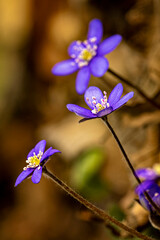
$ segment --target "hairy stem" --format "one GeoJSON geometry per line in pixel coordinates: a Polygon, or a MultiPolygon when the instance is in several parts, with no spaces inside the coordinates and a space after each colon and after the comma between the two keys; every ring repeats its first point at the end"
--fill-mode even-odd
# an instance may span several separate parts
{"type": "Polygon", "coordinates": [[[65,183],[62,181],[52,173],[48,171],[46,167],[43,167],[43,173],[47,175],[50,178],[71,196],[75,199],[80,203],[90,210],[96,215],[103,220],[111,223],[128,232],[132,235],[144,240],[153,240],[153,239],[140,233],[133,229],[125,225],[114,218],[110,216],[102,210],[91,203],[77,193],[70,187],[65,183]]]}
{"type": "Polygon", "coordinates": [[[129,81],[117,73],[111,69],[109,68],[107,71],[113,75],[117,78],[121,80],[123,82],[130,86],[134,89],[144,98],[149,102],[155,107],[159,109],[160,109],[160,105],[147,96],[140,88],[139,90],[139,87],[129,81]]]}
{"type": "MultiPolygon", "coordinates": [[[[125,151],[119,139],[114,130],[108,121],[107,116],[104,116],[102,119],[106,124],[114,137],[124,157],[129,167],[132,172],[132,173],[136,179],[139,185],[140,183],[141,185],[141,181],[136,173],[136,170],[135,172],[134,168],[131,163],[128,156],[125,151]]],[[[144,191],[144,193],[147,199],[153,207],[157,212],[159,214],[160,214],[160,210],[159,208],[152,199],[146,191],[144,191]]]]}

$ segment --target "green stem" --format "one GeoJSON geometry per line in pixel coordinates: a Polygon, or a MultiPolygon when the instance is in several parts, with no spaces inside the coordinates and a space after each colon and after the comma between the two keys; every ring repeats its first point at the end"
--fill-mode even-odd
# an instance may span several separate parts
{"type": "Polygon", "coordinates": [[[82,204],[100,218],[105,221],[112,223],[122,229],[128,232],[132,235],[144,240],[153,240],[153,239],[140,233],[133,229],[125,225],[114,218],[110,216],[102,210],[97,207],[93,204],[88,201],[80,195],[77,193],[71,188],[57,177],[52,173],[48,171],[46,167],[43,167],[43,173],[47,175],[50,178],[64,190],[72,197],[82,204]]]}
{"type": "MultiPolygon", "coordinates": [[[[136,179],[139,185],[140,183],[141,185],[141,181],[135,171],[134,168],[131,163],[128,156],[125,151],[119,139],[114,130],[108,121],[107,116],[103,116],[105,117],[102,117],[102,119],[106,124],[114,137],[124,157],[129,167],[132,172],[132,173],[136,179]]],[[[159,208],[152,199],[146,191],[144,191],[144,193],[147,199],[153,207],[157,212],[160,216],[160,210],[159,208]]]]}

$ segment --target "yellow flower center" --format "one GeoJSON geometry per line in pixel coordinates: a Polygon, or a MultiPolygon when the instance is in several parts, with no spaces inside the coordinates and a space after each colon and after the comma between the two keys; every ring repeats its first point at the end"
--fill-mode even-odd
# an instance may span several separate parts
{"type": "Polygon", "coordinates": [[[85,61],[90,61],[92,59],[93,55],[91,52],[86,49],[84,49],[81,53],[81,59],[85,61]]]}
{"type": "Polygon", "coordinates": [[[32,157],[31,157],[28,159],[30,164],[34,166],[38,166],[40,162],[40,159],[35,155],[32,157]]]}
{"type": "Polygon", "coordinates": [[[97,106],[96,107],[98,112],[106,108],[106,106],[101,106],[103,105],[99,103],[95,105],[97,106]]]}
{"type": "Polygon", "coordinates": [[[35,152],[34,155],[30,157],[26,160],[26,163],[28,163],[28,165],[22,169],[26,170],[28,168],[34,168],[38,166],[40,166],[40,161],[43,154],[43,152],[39,151],[39,152],[36,156],[35,152]]]}

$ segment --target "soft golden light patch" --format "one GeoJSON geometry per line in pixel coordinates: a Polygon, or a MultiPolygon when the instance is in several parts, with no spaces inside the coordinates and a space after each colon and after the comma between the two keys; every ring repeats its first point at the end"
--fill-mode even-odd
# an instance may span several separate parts
{"type": "Polygon", "coordinates": [[[158,175],[160,175],[160,164],[158,163],[156,164],[154,164],[153,168],[158,175]]]}

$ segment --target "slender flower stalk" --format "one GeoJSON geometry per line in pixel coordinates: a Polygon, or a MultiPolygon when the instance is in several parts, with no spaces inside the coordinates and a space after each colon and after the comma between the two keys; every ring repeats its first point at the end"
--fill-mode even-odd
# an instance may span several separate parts
{"type": "MultiPolygon", "coordinates": [[[[107,116],[103,116],[105,117],[102,117],[102,119],[106,124],[114,137],[124,157],[128,165],[132,172],[138,183],[139,184],[141,184],[141,181],[133,167],[128,157],[128,156],[125,151],[119,139],[114,130],[108,121],[107,116]]],[[[160,215],[160,209],[152,199],[146,191],[144,191],[145,196],[154,209],[156,210],[159,215],[160,215]]]]}
{"type": "MultiPolygon", "coordinates": [[[[134,89],[144,98],[149,102],[155,107],[159,109],[160,109],[160,105],[147,96],[140,88],[133,83],[132,83],[120,75],[110,68],[108,70],[109,74],[110,73],[115,76],[115,77],[119,79],[123,82],[130,86],[134,89]]],[[[104,80],[104,77],[100,77],[103,78],[104,80]]]]}
{"type": "Polygon", "coordinates": [[[43,173],[45,174],[51,179],[59,186],[64,190],[72,197],[82,204],[88,209],[92,211],[97,216],[105,221],[111,222],[112,223],[122,229],[128,232],[132,235],[144,240],[153,240],[153,239],[140,233],[133,229],[125,225],[114,218],[110,216],[101,209],[97,207],[93,204],[74,191],[74,190],[62,181],[52,173],[48,171],[46,167],[44,165],[43,169],[43,173]]]}

